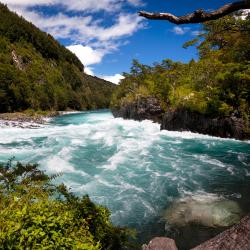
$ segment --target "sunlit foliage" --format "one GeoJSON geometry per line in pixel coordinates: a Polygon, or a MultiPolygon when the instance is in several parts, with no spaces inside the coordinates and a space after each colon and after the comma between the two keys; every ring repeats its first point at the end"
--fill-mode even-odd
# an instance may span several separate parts
{"type": "Polygon", "coordinates": [[[110,220],[110,213],[107,208],[95,204],[90,200],[88,196],[78,197],[72,193],[63,185],[56,185],[52,182],[57,176],[50,177],[40,170],[36,164],[31,164],[23,165],[20,163],[13,165],[11,160],[6,165],[0,165],[0,249],[84,249],[88,250],[109,249],[117,250],[126,245],[129,233],[128,229],[114,227],[110,220]]]}

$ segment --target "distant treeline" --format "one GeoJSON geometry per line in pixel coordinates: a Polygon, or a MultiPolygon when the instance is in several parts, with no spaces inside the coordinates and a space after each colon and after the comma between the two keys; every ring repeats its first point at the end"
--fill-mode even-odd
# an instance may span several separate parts
{"type": "Polygon", "coordinates": [[[0,3],[0,112],[4,112],[21,111],[26,109],[43,110],[64,110],[68,108],[77,110],[109,107],[111,94],[114,89],[114,85],[108,82],[98,78],[89,76],[84,73],[84,67],[77,57],[63,46],[58,43],[51,35],[41,31],[23,18],[13,13],[4,5],[0,3]]]}

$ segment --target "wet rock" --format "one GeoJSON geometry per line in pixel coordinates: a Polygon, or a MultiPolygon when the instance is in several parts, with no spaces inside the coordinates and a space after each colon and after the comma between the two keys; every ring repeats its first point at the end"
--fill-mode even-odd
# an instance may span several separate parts
{"type": "Polygon", "coordinates": [[[180,199],[175,201],[171,207],[167,209],[164,215],[164,218],[168,224],[180,227],[186,226],[188,224],[196,224],[205,226],[210,227],[226,227],[230,226],[239,222],[242,214],[241,210],[238,204],[234,201],[232,201],[212,195],[196,195],[180,199]]]}
{"type": "Polygon", "coordinates": [[[46,123],[49,118],[59,115],[59,112],[55,111],[48,111],[46,115],[42,115],[37,113],[32,114],[28,114],[23,112],[9,113],[1,113],[0,116],[0,127],[4,127],[7,126],[11,127],[28,128],[37,128],[41,127],[41,125],[46,123]]]}
{"type": "Polygon", "coordinates": [[[244,139],[248,139],[249,135],[246,135],[244,125],[244,121],[240,118],[235,116],[227,117],[218,117],[214,118],[208,117],[202,114],[191,112],[183,109],[175,110],[166,112],[163,117],[161,125],[161,129],[167,130],[178,131],[188,131],[206,134],[219,137],[228,138],[244,139]]]}
{"type": "Polygon", "coordinates": [[[225,231],[210,240],[209,240],[202,244],[192,249],[193,250],[249,250],[250,248],[250,216],[248,215],[241,220],[240,223],[225,231]]]}
{"type": "Polygon", "coordinates": [[[171,239],[166,237],[156,237],[150,241],[148,245],[144,245],[142,246],[142,250],[177,250],[177,248],[174,240],[171,239]]]}
{"type": "Polygon", "coordinates": [[[152,97],[138,97],[136,101],[130,103],[126,103],[120,107],[118,108],[113,108],[112,111],[114,117],[121,117],[125,119],[131,119],[140,121],[145,119],[152,120],[155,122],[161,122],[163,112],[164,112],[159,102],[156,98],[152,97]]]}
{"type": "Polygon", "coordinates": [[[161,123],[161,130],[180,131],[189,131],[197,133],[205,134],[218,137],[227,138],[233,138],[241,140],[250,139],[250,135],[247,128],[246,124],[237,111],[230,117],[211,117],[184,109],[170,110],[166,112],[162,109],[160,103],[156,98],[152,97],[138,97],[135,101],[128,103],[122,103],[120,107],[114,108],[112,110],[113,115],[116,117],[121,117],[125,119],[131,119],[140,121],[146,119],[161,123]]]}

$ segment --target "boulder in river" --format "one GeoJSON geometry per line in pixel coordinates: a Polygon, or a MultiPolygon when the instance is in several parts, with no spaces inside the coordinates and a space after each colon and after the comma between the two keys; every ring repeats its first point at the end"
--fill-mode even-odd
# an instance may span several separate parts
{"type": "Polygon", "coordinates": [[[142,247],[142,250],[177,250],[177,248],[174,240],[171,239],[166,237],[156,237],[150,241],[148,245],[145,245],[145,243],[142,247]]]}
{"type": "Polygon", "coordinates": [[[227,227],[237,223],[240,221],[242,212],[237,202],[218,197],[214,195],[209,194],[207,195],[198,195],[190,196],[180,199],[176,200],[171,207],[166,210],[164,214],[164,218],[168,224],[173,225],[180,227],[186,226],[188,224],[196,224],[205,226],[210,227],[227,227]]]}

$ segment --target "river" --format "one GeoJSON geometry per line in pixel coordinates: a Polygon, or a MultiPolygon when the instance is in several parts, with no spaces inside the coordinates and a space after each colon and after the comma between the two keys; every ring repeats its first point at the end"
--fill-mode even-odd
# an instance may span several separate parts
{"type": "Polygon", "coordinates": [[[36,129],[9,127],[1,126],[0,131],[0,162],[5,162],[14,156],[17,161],[39,163],[41,168],[45,170],[50,174],[59,173],[64,174],[56,180],[60,183],[64,182],[74,192],[80,195],[89,194],[92,200],[109,208],[112,213],[111,217],[114,224],[136,228],[138,232],[137,243],[146,242],[152,237],[162,235],[174,237],[180,249],[187,249],[213,236],[223,229],[197,225],[190,225],[180,228],[169,229],[168,223],[163,217],[164,212],[176,199],[191,196],[199,195],[207,198],[216,196],[237,202],[241,208],[243,215],[250,211],[250,141],[246,142],[229,139],[224,139],[186,132],[180,132],[160,131],[160,125],[147,121],[138,122],[119,118],[115,119],[107,109],[102,111],[82,112],[63,115],[52,119],[46,124],[36,129]]]}

